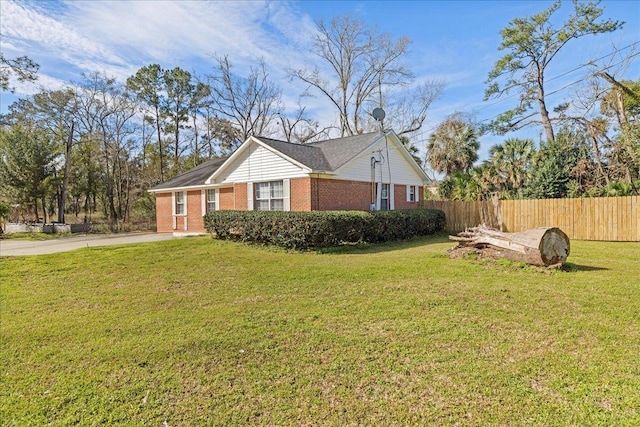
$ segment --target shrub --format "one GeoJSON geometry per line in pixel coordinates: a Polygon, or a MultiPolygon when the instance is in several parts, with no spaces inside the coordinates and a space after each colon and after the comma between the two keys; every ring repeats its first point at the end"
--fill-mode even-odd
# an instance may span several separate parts
{"type": "Polygon", "coordinates": [[[306,249],[330,247],[348,243],[377,243],[431,234],[444,229],[445,217],[443,211],[424,209],[410,210],[366,212],[360,211],[271,212],[267,211],[215,211],[204,216],[205,227],[215,238],[278,246],[289,249],[306,249]]]}
{"type": "Polygon", "coordinates": [[[10,212],[11,212],[11,208],[7,203],[0,201],[0,234],[3,234],[4,230],[4,225],[9,218],[10,212]]]}

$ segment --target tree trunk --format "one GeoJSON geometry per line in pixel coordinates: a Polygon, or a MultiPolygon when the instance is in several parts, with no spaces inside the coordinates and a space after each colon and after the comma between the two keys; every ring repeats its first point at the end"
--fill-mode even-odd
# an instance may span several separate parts
{"type": "Polygon", "coordinates": [[[609,182],[609,178],[607,172],[606,174],[602,165],[601,156],[597,138],[597,130],[594,125],[590,122],[586,120],[583,120],[592,138],[592,145],[594,150],[594,154],[599,173],[603,176],[605,181],[608,186],[609,182]]]}
{"type": "Polygon", "coordinates": [[[538,99],[541,118],[542,123],[545,130],[546,135],[548,144],[554,142],[555,138],[553,129],[549,115],[546,105],[544,97],[544,92],[541,87],[539,90],[539,99],[538,99]]]}
{"type": "Polygon", "coordinates": [[[161,118],[158,106],[156,104],[155,109],[156,128],[158,143],[159,156],[160,170],[160,182],[164,182],[164,157],[162,140],[160,119],[161,118]]]}
{"type": "Polygon", "coordinates": [[[570,252],[570,242],[566,234],[557,228],[538,228],[526,230],[518,233],[506,233],[482,227],[477,227],[461,233],[457,236],[450,236],[450,239],[459,242],[455,249],[472,247],[480,251],[480,254],[494,258],[505,258],[519,262],[524,262],[531,265],[544,266],[560,265],[565,262],[570,252]]]}
{"type": "Polygon", "coordinates": [[[58,223],[65,224],[65,207],[67,194],[69,183],[69,178],[71,167],[71,153],[73,138],[74,126],[74,122],[72,121],[68,137],[66,142],[65,149],[65,172],[61,189],[58,201],[58,223]]]}

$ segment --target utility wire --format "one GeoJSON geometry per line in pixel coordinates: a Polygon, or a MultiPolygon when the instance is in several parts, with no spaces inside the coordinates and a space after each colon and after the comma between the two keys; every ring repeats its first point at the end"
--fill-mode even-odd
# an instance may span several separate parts
{"type": "MultiPolygon", "coordinates": [[[[589,62],[578,66],[570,70],[547,79],[546,78],[546,83],[560,78],[586,67],[593,65],[593,63],[614,55],[618,53],[636,46],[640,45],[640,41],[637,41],[600,57],[589,62]]],[[[508,100],[515,97],[519,96],[518,92],[500,98],[489,104],[481,107],[475,111],[481,111],[508,100]]],[[[562,87],[546,94],[546,96],[549,96],[559,92],[571,86],[584,81],[592,76],[585,76],[562,87]]],[[[615,66],[620,64],[629,59],[640,55],[639,51],[616,63],[603,68],[602,70],[607,70],[615,66]]],[[[414,138],[418,139],[427,134],[437,129],[437,125],[413,135],[414,138]]],[[[497,118],[501,113],[500,113],[491,117],[480,120],[474,123],[480,124],[497,118]]]]}

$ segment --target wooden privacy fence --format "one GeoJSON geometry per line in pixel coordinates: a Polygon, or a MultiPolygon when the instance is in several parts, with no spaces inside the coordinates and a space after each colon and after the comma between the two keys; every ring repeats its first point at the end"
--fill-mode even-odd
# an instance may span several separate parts
{"type": "Polygon", "coordinates": [[[434,201],[427,200],[422,202],[422,207],[443,210],[447,218],[446,231],[457,232],[483,223],[491,227],[508,232],[515,232],[538,227],[557,227],[564,231],[571,239],[608,241],[640,241],[640,196],[620,197],[561,199],[478,201],[474,202],[434,201]]]}

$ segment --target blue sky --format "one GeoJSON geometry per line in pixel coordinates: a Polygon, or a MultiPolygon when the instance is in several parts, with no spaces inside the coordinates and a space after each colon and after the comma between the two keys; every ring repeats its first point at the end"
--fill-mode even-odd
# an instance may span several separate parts
{"type": "MultiPolygon", "coordinates": [[[[157,62],[165,68],[178,66],[199,74],[207,74],[212,66],[212,54],[227,55],[240,74],[259,58],[265,59],[270,75],[283,89],[285,103],[293,108],[304,88],[296,82],[288,82],[285,67],[298,67],[315,59],[308,53],[310,37],[317,19],[330,20],[334,15],[355,14],[369,24],[396,37],[407,36],[412,40],[408,61],[418,80],[437,79],[445,83],[444,95],[431,106],[423,130],[412,138],[422,150],[430,132],[447,115],[457,111],[472,113],[477,120],[486,120],[513,106],[513,99],[483,102],[487,74],[499,56],[500,32],[512,19],[537,13],[551,5],[551,1],[269,1],[235,1],[219,2],[197,1],[62,1],[16,2],[0,0],[0,48],[6,57],[28,56],[41,65],[37,85],[16,85],[16,94],[1,93],[0,112],[4,112],[16,98],[37,91],[38,87],[55,88],[66,82],[81,80],[82,73],[97,71],[124,80],[142,66],[157,62]]],[[[588,69],[579,65],[640,41],[640,3],[636,0],[608,0],[601,3],[606,18],[627,21],[622,31],[595,37],[587,37],[569,44],[548,70],[547,79],[562,76],[549,82],[548,92],[568,86],[551,100],[553,104],[559,104],[581,85],[570,85],[584,78],[588,69]]],[[[303,98],[310,115],[323,123],[336,120],[332,112],[320,98],[303,98]]],[[[537,141],[541,129],[532,128],[518,134],[503,136],[486,135],[481,138],[480,158],[485,157],[490,147],[510,136],[530,137],[537,141]]],[[[622,76],[633,79],[640,78],[640,55],[622,76]]],[[[554,22],[558,22],[572,10],[571,1],[565,1],[554,22]]]]}

